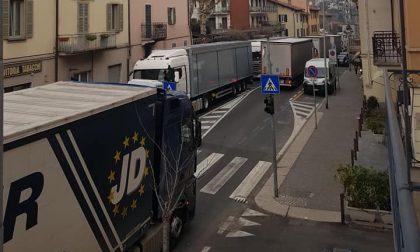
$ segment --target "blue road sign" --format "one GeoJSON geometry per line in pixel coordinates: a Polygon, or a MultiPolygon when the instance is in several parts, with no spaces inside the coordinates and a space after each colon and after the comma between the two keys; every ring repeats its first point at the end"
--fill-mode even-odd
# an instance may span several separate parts
{"type": "Polygon", "coordinates": [[[316,67],[312,65],[308,67],[307,70],[307,76],[309,77],[316,78],[318,75],[318,71],[316,67]]]}
{"type": "Polygon", "coordinates": [[[163,82],[164,89],[167,91],[176,91],[176,83],[174,82],[170,82],[164,81],[166,82],[163,82]]]}
{"type": "Polygon", "coordinates": [[[280,86],[279,79],[278,75],[261,75],[260,79],[261,85],[261,90],[263,94],[279,94],[280,92],[280,86]]]}

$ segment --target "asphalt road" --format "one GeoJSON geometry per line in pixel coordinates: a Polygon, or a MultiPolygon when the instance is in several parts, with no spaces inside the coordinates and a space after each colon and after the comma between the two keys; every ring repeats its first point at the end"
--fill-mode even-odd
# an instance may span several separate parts
{"type": "MultiPolygon", "coordinates": [[[[204,175],[198,178],[197,189],[197,206],[195,218],[191,224],[187,227],[182,238],[175,251],[183,252],[194,251],[201,251],[211,241],[217,238],[220,227],[229,217],[239,215],[248,208],[247,204],[235,201],[229,197],[232,193],[251,171],[260,161],[272,162],[272,141],[271,118],[264,110],[264,96],[257,89],[238,105],[204,138],[198,162],[200,162],[213,153],[223,154],[222,158],[215,163],[204,175]],[[200,190],[214,178],[227,164],[236,157],[247,158],[246,162],[239,169],[214,195],[200,192],[200,190]]],[[[277,152],[284,145],[293,129],[293,114],[288,101],[299,89],[284,91],[275,97],[275,117],[277,125],[277,152]]],[[[266,172],[247,198],[251,199],[253,194],[266,179],[270,172],[266,172]]]]}

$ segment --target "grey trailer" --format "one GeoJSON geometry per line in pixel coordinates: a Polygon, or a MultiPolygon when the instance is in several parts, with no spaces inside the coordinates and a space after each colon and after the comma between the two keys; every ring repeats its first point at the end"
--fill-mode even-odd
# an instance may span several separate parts
{"type": "Polygon", "coordinates": [[[287,38],[289,39],[271,40],[268,42],[261,42],[262,52],[262,73],[266,74],[270,73],[279,76],[281,86],[295,87],[303,83],[305,63],[312,58],[312,40],[305,38],[287,38]],[[269,68],[271,63],[271,69],[269,68]]]}

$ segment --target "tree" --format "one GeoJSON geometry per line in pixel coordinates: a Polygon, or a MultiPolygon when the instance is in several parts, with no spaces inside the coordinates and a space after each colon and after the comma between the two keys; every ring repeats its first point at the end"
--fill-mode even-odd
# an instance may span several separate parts
{"type": "MultiPolygon", "coordinates": [[[[161,158],[161,164],[158,172],[155,168],[150,170],[153,178],[153,188],[159,209],[163,227],[163,234],[162,238],[163,244],[163,252],[170,252],[171,230],[171,224],[174,226],[178,225],[179,229],[175,228],[176,233],[175,238],[180,234],[183,224],[181,218],[174,213],[181,209],[187,211],[188,203],[184,196],[192,185],[195,191],[195,180],[193,167],[195,164],[196,152],[190,150],[195,150],[196,143],[194,139],[193,128],[193,122],[185,122],[182,119],[180,122],[174,123],[164,131],[161,145],[157,144],[152,136],[148,136],[157,148],[161,158]]],[[[153,167],[150,159],[149,161],[149,167],[153,167]]]]}
{"type": "Polygon", "coordinates": [[[194,7],[195,3],[197,3],[200,27],[200,32],[202,35],[206,35],[206,24],[209,17],[213,12],[215,8],[215,6],[222,0],[190,0],[190,6],[194,7]]]}

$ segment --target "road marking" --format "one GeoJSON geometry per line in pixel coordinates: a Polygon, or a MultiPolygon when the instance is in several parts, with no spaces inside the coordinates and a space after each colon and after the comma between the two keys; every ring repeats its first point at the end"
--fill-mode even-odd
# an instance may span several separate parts
{"type": "Polygon", "coordinates": [[[234,221],[234,217],[233,216],[229,216],[227,220],[220,226],[217,232],[219,234],[223,234],[229,227],[234,221]]]}
{"type": "Polygon", "coordinates": [[[203,252],[209,252],[211,248],[211,247],[206,246],[200,251],[203,252]]]}
{"type": "Polygon", "coordinates": [[[223,154],[217,153],[213,153],[208,156],[208,157],[198,164],[197,169],[194,175],[197,178],[201,177],[207,170],[211,168],[212,164],[213,165],[220,159],[225,155],[223,154]]]}
{"type": "Polygon", "coordinates": [[[241,216],[246,217],[262,216],[267,216],[267,215],[257,211],[247,208],[241,216]]]}
{"type": "Polygon", "coordinates": [[[313,108],[313,104],[309,105],[310,104],[303,104],[296,102],[292,102],[292,104],[296,107],[302,108],[306,108],[310,109],[313,108]]]}
{"type": "Polygon", "coordinates": [[[219,116],[209,116],[211,115],[202,117],[200,118],[204,119],[217,119],[221,117],[219,116]]]}
{"type": "Polygon", "coordinates": [[[313,110],[313,108],[309,109],[310,108],[295,107],[295,110],[299,112],[308,113],[312,112],[313,110]]]}
{"type": "Polygon", "coordinates": [[[201,121],[202,125],[203,123],[206,124],[212,124],[218,122],[216,120],[212,120],[208,121],[206,120],[201,121]]]}
{"type": "Polygon", "coordinates": [[[247,198],[253,189],[262,178],[269,168],[270,168],[271,164],[270,162],[263,161],[259,161],[256,165],[242,182],[235,190],[230,196],[230,198],[237,200],[235,201],[246,202],[247,198]]]}
{"type": "Polygon", "coordinates": [[[255,222],[254,222],[241,217],[238,220],[239,225],[244,226],[244,227],[247,226],[258,226],[262,224],[255,222]]]}
{"type": "Polygon", "coordinates": [[[224,185],[240,168],[248,159],[247,158],[239,157],[235,157],[232,161],[221,170],[215,177],[200,190],[200,192],[211,194],[213,195],[217,193],[224,185]]]}
{"type": "Polygon", "coordinates": [[[256,235],[243,231],[233,231],[235,232],[231,232],[226,235],[226,237],[231,238],[247,237],[251,236],[255,236],[256,235]]]}
{"type": "Polygon", "coordinates": [[[223,114],[227,112],[228,111],[220,111],[220,109],[217,110],[212,112],[212,113],[217,114],[223,114]]]}
{"type": "Polygon", "coordinates": [[[211,126],[206,125],[202,125],[201,128],[203,130],[208,130],[211,126]]]}

